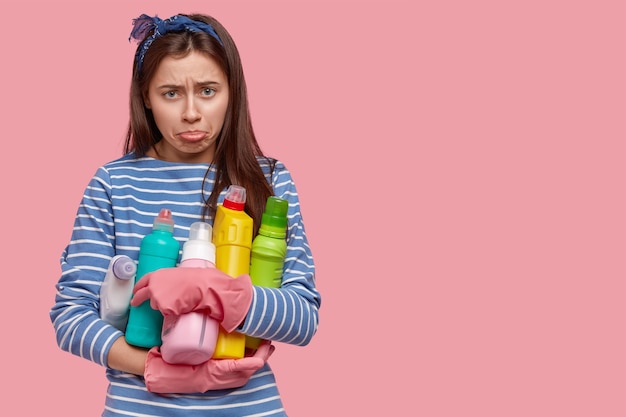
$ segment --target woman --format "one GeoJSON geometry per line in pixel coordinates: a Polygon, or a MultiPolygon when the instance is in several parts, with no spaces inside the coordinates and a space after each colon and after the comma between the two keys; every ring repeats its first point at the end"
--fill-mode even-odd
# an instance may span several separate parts
{"type": "Polygon", "coordinates": [[[103,416],[135,415],[156,416],[199,416],[286,415],[268,359],[275,345],[266,343],[242,359],[210,360],[198,366],[169,364],[161,359],[158,347],[150,349],[128,345],[122,332],[99,318],[99,290],[111,258],[121,253],[137,259],[141,239],[151,231],[153,220],[164,207],[172,212],[175,224],[174,235],[182,244],[187,237],[191,223],[201,220],[212,222],[218,205],[222,203],[228,185],[237,184],[247,189],[246,211],[253,219],[256,234],[267,197],[273,194],[289,201],[287,237],[288,250],[280,289],[255,287],[246,275],[234,279],[215,269],[168,268],[145,275],[136,287],[134,304],[150,298],[151,306],[180,314],[201,309],[220,321],[225,329],[276,342],[306,346],[317,331],[320,296],[315,286],[314,264],[304,229],[296,187],[288,170],[281,162],[263,155],[255,137],[250,119],[245,81],[237,48],[228,32],[212,17],[196,14],[175,16],[164,20],[143,15],[135,19],[131,38],[138,40],[130,94],[130,119],[124,156],[99,168],[87,186],[77,212],[71,240],[61,255],[62,273],[50,314],[60,348],[106,367],[109,384],[103,416]],[[175,274],[176,292],[172,291],[171,276],[175,274]]]}

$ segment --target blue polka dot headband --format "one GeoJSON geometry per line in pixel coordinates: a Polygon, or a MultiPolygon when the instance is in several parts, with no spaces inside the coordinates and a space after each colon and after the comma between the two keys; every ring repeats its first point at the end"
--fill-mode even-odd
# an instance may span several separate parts
{"type": "Polygon", "coordinates": [[[130,35],[129,40],[134,39],[138,42],[143,42],[136,52],[137,73],[139,73],[146,53],[154,40],[170,32],[181,32],[185,31],[194,32],[204,32],[210,35],[218,41],[223,47],[223,43],[211,25],[200,21],[193,20],[185,16],[180,15],[176,15],[164,20],[161,19],[156,16],[152,17],[142,13],[142,15],[133,20],[133,28],[130,35]],[[147,33],[154,30],[152,35],[143,41],[147,33]]]}

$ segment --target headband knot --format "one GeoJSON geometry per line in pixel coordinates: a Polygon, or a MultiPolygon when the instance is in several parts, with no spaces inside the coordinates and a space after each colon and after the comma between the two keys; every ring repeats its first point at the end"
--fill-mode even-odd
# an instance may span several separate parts
{"type": "Polygon", "coordinates": [[[137,73],[139,73],[146,53],[154,40],[170,32],[181,32],[185,31],[192,32],[204,32],[215,38],[223,47],[223,43],[211,25],[205,22],[193,20],[183,15],[176,15],[164,20],[156,16],[153,17],[143,14],[137,18],[133,19],[133,28],[129,37],[129,41],[134,38],[138,43],[143,42],[137,50],[135,58],[137,65],[137,73]],[[152,30],[155,31],[146,39],[146,35],[152,30]]]}

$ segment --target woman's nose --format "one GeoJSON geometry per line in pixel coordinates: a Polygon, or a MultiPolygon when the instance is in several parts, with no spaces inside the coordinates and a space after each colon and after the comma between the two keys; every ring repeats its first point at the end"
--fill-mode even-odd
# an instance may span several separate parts
{"type": "Polygon", "coordinates": [[[196,121],[201,118],[201,113],[200,113],[196,104],[192,97],[187,101],[183,114],[183,119],[188,122],[192,122],[196,121]]]}

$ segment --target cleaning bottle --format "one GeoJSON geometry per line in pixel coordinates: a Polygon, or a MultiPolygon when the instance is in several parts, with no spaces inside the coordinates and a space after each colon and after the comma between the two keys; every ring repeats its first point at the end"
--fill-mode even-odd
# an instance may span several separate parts
{"type": "MultiPolygon", "coordinates": [[[[283,267],[287,251],[286,233],[287,221],[288,201],[275,196],[271,196],[267,199],[258,234],[253,240],[251,248],[251,260],[249,274],[253,284],[259,286],[273,288],[280,288],[282,280],[283,267]]],[[[246,336],[246,348],[257,349],[262,339],[246,336]]]]}
{"type": "MultiPolygon", "coordinates": [[[[174,364],[181,363],[195,365],[202,363],[210,359],[214,352],[219,329],[219,322],[213,319],[206,313],[193,311],[182,315],[165,315],[163,323],[161,351],[162,356],[165,361],[174,364]]],[[[195,222],[190,226],[189,239],[183,244],[182,257],[178,267],[215,268],[215,246],[212,242],[212,226],[205,222],[195,222]]]]}
{"type": "MultiPolygon", "coordinates": [[[[216,268],[229,275],[234,279],[241,275],[249,273],[250,259],[253,231],[253,220],[244,210],[246,198],[246,189],[240,186],[232,185],[227,189],[224,202],[217,207],[213,228],[213,242],[216,247],[216,268]]],[[[235,331],[227,333],[221,326],[213,358],[218,359],[234,359],[243,358],[245,351],[245,335],[235,331]]]]}
{"type": "MultiPolygon", "coordinates": [[[[139,252],[135,284],[146,274],[162,268],[175,267],[177,262],[180,249],[180,245],[173,235],[174,224],[171,211],[164,208],[155,219],[152,231],[142,239],[139,252]]],[[[137,306],[131,306],[125,336],[127,342],[132,345],[147,348],[161,345],[161,335],[163,323],[163,316],[161,312],[152,308],[149,299],[137,306]]]]}
{"type": "Polygon", "coordinates": [[[100,303],[99,310],[101,318],[123,332],[124,332],[126,327],[134,283],[134,278],[137,270],[135,262],[129,257],[125,255],[116,255],[111,259],[103,282],[100,291],[100,303]]]}

